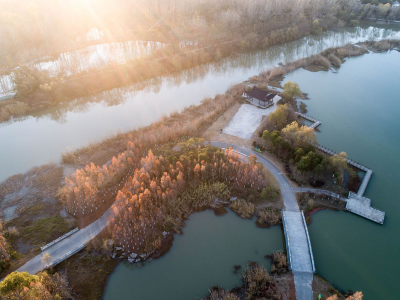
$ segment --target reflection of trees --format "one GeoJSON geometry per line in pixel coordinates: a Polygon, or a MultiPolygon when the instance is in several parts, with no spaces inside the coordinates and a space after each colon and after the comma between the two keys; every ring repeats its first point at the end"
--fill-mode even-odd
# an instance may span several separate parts
{"type": "Polygon", "coordinates": [[[223,59],[218,62],[205,64],[168,75],[153,78],[136,83],[125,87],[117,88],[94,95],[80,98],[68,103],[61,104],[56,107],[45,110],[35,116],[36,118],[48,117],[60,122],[65,122],[65,114],[70,111],[77,112],[89,112],[92,103],[101,103],[106,106],[116,106],[135,96],[137,92],[142,91],[149,93],[159,93],[162,87],[173,87],[181,85],[182,83],[193,84],[197,81],[202,80],[209,74],[226,77],[236,73],[241,70],[252,70],[256,73],[276,65],[280,62],[290,62],[317,54],[330,47],[336,47],[351,43],[373,39],[377,40],[385,38],[392,38],[400,36],[399,32],[391,29],[395,27],[383,26],[382,28],[364,27],[342,29],[337,31],[332,31],[326,32],[321,35],[315,35],[307,36],[295,41],[279,45],[273,46],[265,50],[252,51],[223,59]]]}
{"type": "Polygon", "coordinates": [[[52,75],[54,76],[61,72],[62,72],[68,75],[75,75],[81,72],[93,69],[98,69],[111,63],[118,64],[124,64],[128,61],[139,57],[151,54],[153,50],[158,49],[164,45],[158,42],[136,41],[126,41],[128,42],[108,43],[100,44],[86,47],[86,48],[74,51],[62,53],[59,55],[57,59],[51,61],[38,63],[37,66],[40,68],[49,70],[52,75]]]}

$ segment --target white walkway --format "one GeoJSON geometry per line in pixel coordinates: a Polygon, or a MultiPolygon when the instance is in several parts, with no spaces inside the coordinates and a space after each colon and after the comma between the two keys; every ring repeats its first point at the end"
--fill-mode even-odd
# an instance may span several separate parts
{"type": "Polygon", "coordinates": [[[258,153],[248,149],[231,144],[219,142],[211,142],[212,146],[223,148],[231,147],[246,155],[254,154],[257,158],[272,174],[278,182],[284,202],[285,208],[283,212],[284,224],[285,235],[287,246],[288,257],[291,269],[293,271],[297,300],[313,300],[312,286],[313,276],[313,260],[310,241],[309,241],[308,232],[297,202],[293,189],[285,176],[280,172],[278,168],[267,159],[258,153]]]}

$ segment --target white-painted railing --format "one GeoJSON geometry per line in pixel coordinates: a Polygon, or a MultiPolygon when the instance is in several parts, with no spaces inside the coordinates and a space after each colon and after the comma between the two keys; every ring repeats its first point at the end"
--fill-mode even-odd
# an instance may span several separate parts
{"type": "Polygon", "coordinates": [[[83,249],[83,248],[87,245],[83,244],[65,254],[61,257],[50,263],[47,267],[47,268],[52,267],[60,263],[66,259],[70,257],[83,249]]]}
{"type": "Polygon", "coordinates": [[[323,194],[340,200],[343,201],[347,202],[348,199],[347,199],[343,197],[338,194],[334,193],[330,191],[324,190],[307,188],[303,188],[293,187],[293,191],[295,192],[299,192],[306,193],[308,192],[316,194],[323,194]]]}
{"type": "Polygon", "coordinates": [[[308,230],[304,215],[303,211],[301,211],[302,218],[305,231],[307,239],[308,245],[311,261],[313,273],[316,273],[316,270],[314,261],[312,248],[311,244],[308,230]]]}
{"type": "Polygon", "coordinates": [[[79,229],[78,227],[60,237],[57,239],[49,243],[42,247],[41,246],[41,250],[42,252],[55,244],[68,237],[74,233],[80,230],[79,229]]]}
{"type": "Polygon", "coordinates": [[[292,259],[291,255],[290,244],[288,230],[286,224],[284,215],[284,211],[283,210],[281,211],[282,217],[282,222],[284,230],[284,232],[286,243],[287,253],[287,257],[289,264],[289,270],[292,270],[292,259]]]}

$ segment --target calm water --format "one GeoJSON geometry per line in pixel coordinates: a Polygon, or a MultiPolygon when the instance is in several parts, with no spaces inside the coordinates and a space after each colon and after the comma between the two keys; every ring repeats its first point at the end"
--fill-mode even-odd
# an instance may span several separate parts
{"type": "Polygon", "coordinates": [[[147,125],[174,111],[178,111],[192,104],[198,104],[206,96],[213,96],[219,93],[224,93],[231,84],[243,81],[265,69],[275,66],[280,62],[287,62],[318,53],[329,47],[333,47],[364,40],[400,37],[399,27],[393,26],[385,26],[381,28],[351,28],[343,29],[337,32],[327,32],[319,36],[309,36],[297,41],[278,46],[272,47],[266,50],[247,53],[223,60],[218,63],[201,66],[165,77],[153,79],[149,82],[149,86],[143,89],[143,84],[136,85],[99,94],[94,97],[79,99],[71,103],[38,112],[31,116],[18,119],[12,122],[0,124],[0,182],[12,175],[25,172],[34,166],[40,165],[50,162],[58,162],[62,153],[68,148],[73,149],[103,138],[116,131],[123,131],[147,125]]]}
{"type": "MultiPolygon", "coordinates": [[[[28,65],[33,65],[42,70],[47,70],[51,76],[67,76],[91,69],[95,69],[103,67],[111,63],[118,64],[123,64],[130,60],[151,54],[152,51],[164,47],[163,43],[137,40],[135,41],[117,42],[92,45],[78,50],[62,53],[55,59],[50,58],[37,62],[25,63],[28,65]]],[[[15,94],[14,90],[14,86],[11,80],[11,75],[2,75],[0,78],[0,98],[8,94],[15,94]]]]}
{"type": "Polygon", "coordinates": [[[372,205],[386,212],[386,219],[383,226],[349,213],[342,212],[322,211],[313,216],[313,221],[309,228],[314,253],[317,272],[342,290],[362,290],[366,300],[385,299],[399,299],[400,287],[398,283],[400,279],[400,240],[398,236],[400,229],[400,204],[399,200],[400,190],[400,140],[399,136],[400,128],[400,86],[399,82],[400,68],[400,53],[394,51],[384,54],[370,54],[350,59],[339,69],[337,74],[330,72],[311,73],[301,69],[285,78],[298,83],[303,91],[309,94],[310,100],[305,102],[308,106],[308,114],[322,121],[318,138],[320,143],[336,151],[345,151],[352,158],[373,169],[374,173],[364,196],[372,198],[372,205]]]}
{"type": "Polygon", "coordinates": [[[284,236],[279,226],[275,226],[268,229],[261,229],[256,227],[254,221],[241,219],[230,211],[225,216],[217,216],[211,211],[193,214],[183,230],[184,235],[176,235],[172,249],[163,257],[146,264],[144,268],[136,268],[128,263],[121,263],[109,279],[104,296],[104,300],[122,299],[170,300],[185,299],[189,300],[198,297],[204,297],[209,289],[215,285],[221,286],[228,289],[241,285],[241,269],[237,275],[232,273],[234,265],[246,265],[248,261],[255,261],[269,269],[271,264],[263,256],[284,248],[284,236]]]}

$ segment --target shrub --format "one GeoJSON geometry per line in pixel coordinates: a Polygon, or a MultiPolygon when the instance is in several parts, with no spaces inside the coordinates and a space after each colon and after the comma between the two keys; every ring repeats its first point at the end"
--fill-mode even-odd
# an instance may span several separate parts
{"type": "Polygon", "coordinates": [[[267,208],[263,208],[258,214],[258,218],[256,222],[257,225],[263,227],[267,227],[273,225],[277,225],[281,223],[281,215],[279,209],[267,208]]]}
{"type": "Polygon", "coordinates": [[[316,65],[321,66],[328,69],[331,67],[331,63],[328,59],[321,55],[315,55],[310,58],[310,62],[316,65]]]}
{"type": "Polygon", "coordinates": [[[352,20],[349,22],[349,26],[354,27],[360,26],[359,25],[359,21],[357,20],[352,20]]]}
{"type": "Polygon", "coordinates": [[[339,58],[332,53],[328,56],[329,59],[335,67],[340,67],[342,62],[339,58]]]}
{"type": "Polygon", "coordinates": [[[390,49],[391,47],[391,46],[390,42],[389,42],[385,40],[383,41],[375,42],[374,45],[375,50],[380,51],[386,51],[390,49]]]}
{"type": "Polygon", "coordinates": [[[255,212],[255,205],[242,199],[238,199],[234,201],[233,201],[230,206],[232,210],[236,212],[237,214],[243,218],[246,218],[251,219],[255,212]]]}
{"type": "Polygon", "coordinates": [[[255,297],[262,291],[271,283],[272,279],[265,268],[261,267],[255,263],[249,263],[246,269],[244,270],[242,279],[246,288],[247,299],[258,299],[255,297]]]}
{"type": "Polygon", "coordinates": [[[279,272],[277,273],[285,272],[288,270],[289,262],[288,264],[287,256],[284,254],[282,250],[279,250],[275,252],[270,256],[272,265],[271,272],[279,272]]]}
{"type": "Polygon", "coordinates": [[[14,226],[10,227],[8,229],[8,234],[10,238],[18,237],[19,236],[19,232],[17,228],[14,226]]]}
{"type": "Polygon", "coordinates": [[[264,200],[274,200],[279,195],[280,191],[279,189],[275,189],[271,187],[266,187],[261,193],[261,198],[264,200]]]}

